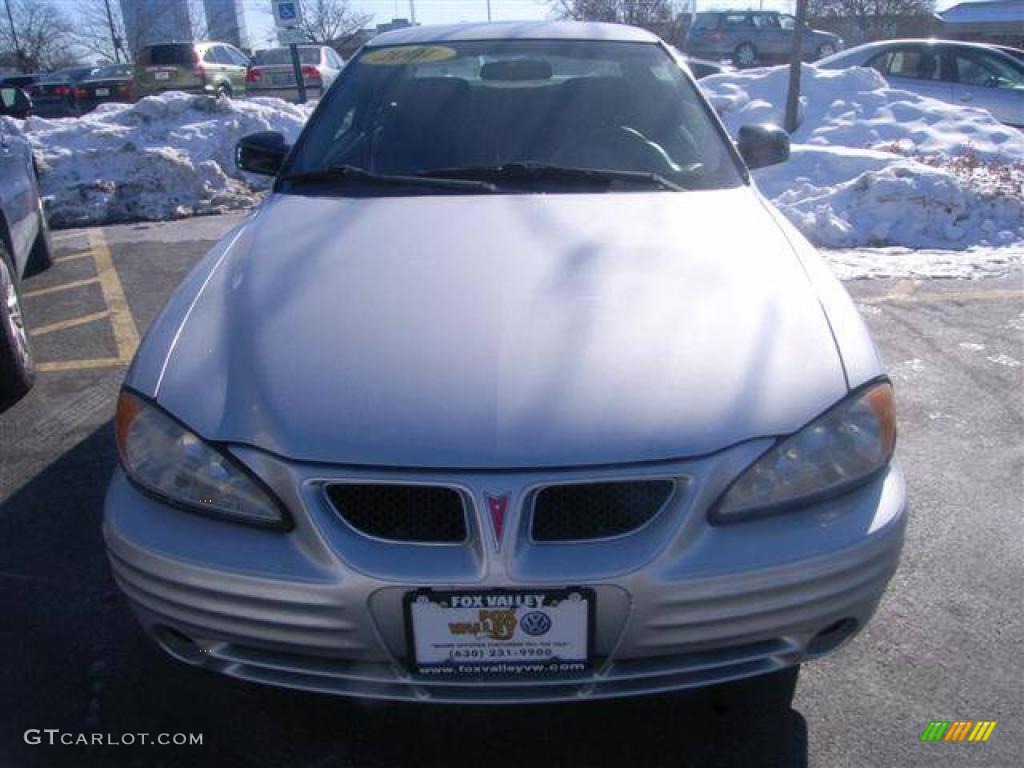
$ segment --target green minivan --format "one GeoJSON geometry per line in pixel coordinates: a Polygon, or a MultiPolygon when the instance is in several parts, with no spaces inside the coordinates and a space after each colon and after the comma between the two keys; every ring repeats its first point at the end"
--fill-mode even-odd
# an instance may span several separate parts
{"type": "Polygon", "coordinates": [[[134,80],[134,95],[139,98],[170,90],[230,97],[244,94],[249,58],[234,46],[219,42],[197,42],[193,43],[165,43],[149,45],[141,49],[137,57],[134,80]]]}

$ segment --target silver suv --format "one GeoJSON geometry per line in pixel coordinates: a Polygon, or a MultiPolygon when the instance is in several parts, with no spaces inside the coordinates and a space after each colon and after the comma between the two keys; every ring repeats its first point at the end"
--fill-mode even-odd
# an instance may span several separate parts
{"type": "MultiPolygon", "coordinates": [[[[726,10],[722,11],[698,13],[686,34],[683,44],[684,51],[691,56],[714,59],[730,58],[736,66],[747,67],[787,60],[791,52],[794,16],[771,11],[726,10]]],[[[831,33],[807,28],[805,32],[802,47],[802,59],[812,61],[834,54],[843,48],[843,39],[831,33]]]]}

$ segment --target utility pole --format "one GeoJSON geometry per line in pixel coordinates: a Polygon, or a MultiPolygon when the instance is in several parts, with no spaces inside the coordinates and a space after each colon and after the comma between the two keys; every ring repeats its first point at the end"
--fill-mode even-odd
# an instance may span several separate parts
{"type": "Polygon", "coordinates": [[[415,0],[409,0],[410,19],[410,23],[414,26],[416,25],[415,0]]]}
{"type": "Polygon", "coordinates": [[[23,54],[18,40],[10,4],[10,0],[5,0],[6,11],[10,26],[11,35],[15,50],[16,57],[20,68],[24,71],[26,69],[23,54]]]}
{"type": "Polygon", "coordinates": [[[798,118],[802,57],[802,46],[807,7],[807,0],[796,0],[796,10],[791,52],[789,82],[786,105],[785,122],[785,130],[791,134],[795,131],[798,125],[798,118]]]}
{"type": "Polygon", "coordinates": [[[104,0],[106,12],[114,53],[115,63],[120,63],[119,48],[120,50],[120,40],[116,33],[111,9],[110,4],[110,0],[104,0]]]}
{"type": "Polygon", "coordinates": [[[487,18],[488,22],[492,22],[491,0],[486,0],[487,18]]]}

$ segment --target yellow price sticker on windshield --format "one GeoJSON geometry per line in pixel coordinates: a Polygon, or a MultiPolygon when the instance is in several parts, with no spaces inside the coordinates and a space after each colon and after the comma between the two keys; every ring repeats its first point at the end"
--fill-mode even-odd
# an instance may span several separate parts
{"type": "Polygon", "coordinates": [[[453,48],[442,46],[399,46],[370,51],[361,57],[360,61],[369,64],[383,66],[398,66],[431,63],[455,58],[457,54],[453,48]]]}

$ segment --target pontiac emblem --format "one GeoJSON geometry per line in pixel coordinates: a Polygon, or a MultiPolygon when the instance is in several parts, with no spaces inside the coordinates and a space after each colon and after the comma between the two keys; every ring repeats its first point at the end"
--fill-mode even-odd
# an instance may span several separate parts
{"type": "Polygon", "coordinates": [[[508,505],[509,501],[509,495],[493,496],[485,493],[485,497],[492,526],[494,537],[496,550],[500,550],[508,505]]]}

